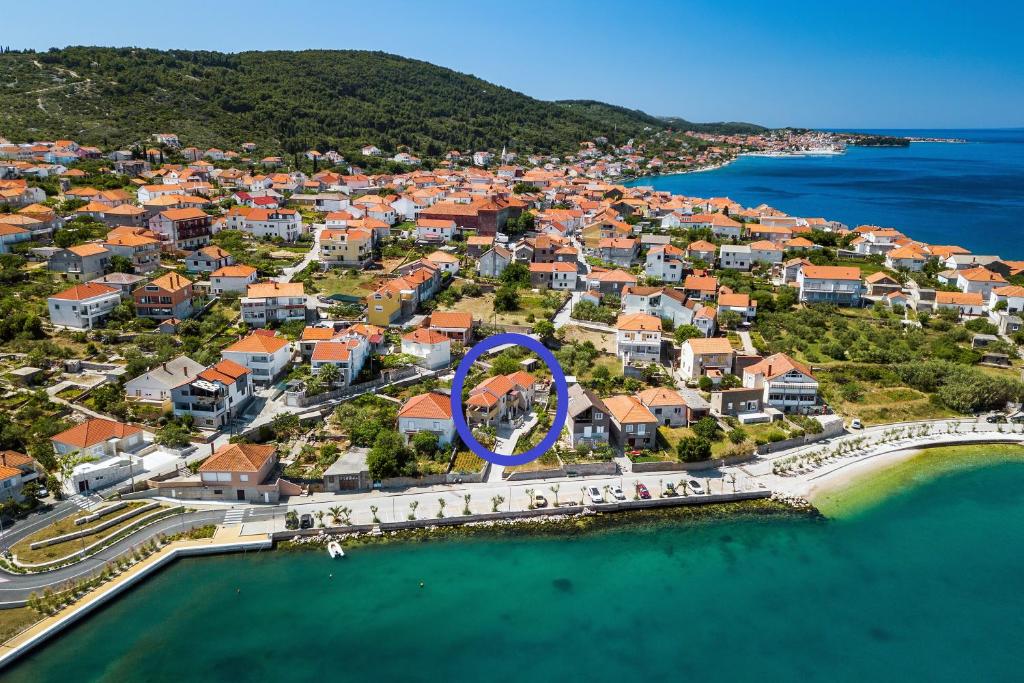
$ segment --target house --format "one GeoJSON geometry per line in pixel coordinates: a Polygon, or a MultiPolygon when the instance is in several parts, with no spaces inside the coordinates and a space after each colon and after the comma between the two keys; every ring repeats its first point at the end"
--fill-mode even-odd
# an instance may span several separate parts
{"type": "Polygon", "coordinates": [[[117,290],[122,300],[130,300],[132,297],[132,293],[146,278],[142,276],[127,273],[111,272],[88,282],[92,284],[102,285],[117,290]]]}
{"type": "Polygon", "coordinates": [[[301,359],[305,362],[309,362],[316,345],[321,341],[327,341],[332,339],[338,334],[332,326],[323,327],[311,326],[305,326],[298,341],[298,348],[301,359]]]}
{"type": "Polygon", "coordinates": [[[688,412],[686,402],[678,392],[664,387],[657,387],[644,390],[638,393],[637,397],[641,404],[648,408],[658,421],[660,425],[674,427],[686,426],[688,422],[688,412]]]}
{"type": "Polygon", "coordinates": [[[370,348],[366,339],[358,335],[340,335],[330,340],[318,342],[314,347],[310,360],[312,374],[317,375],[325,365],[334,365],[338,370],[338,379],[336,384],[340,386],[349,386],[354,383],[370,355],[370,348]]]}
{"type": "Polygon", "coordinates": [[[956,310],[960,316],[979,316],[984,313],[985,305],[984,295],[980,292],[959,292],[937,291],[935,295],[935,310],[947,309],[956,310]]]}
{"type": "Polygon", "coordinates": [[[700,330],[704,337],[710,337],[716,333],[717,329],[717,309],[694,302],[692,324],[700,330]]]}
{"type": "Polygon", "coordinates": [[[367,322],[381,327],[387,327],[402,318],[413,313],[418,305],[416,294],[416,285],[410,282],[403,277],[399,277],[388,281],[374,292],[366,297],[367,307],[367,322]]]}
{"type": "Polygon", "coordinates": [[[695,380],[711,371],[716,371],[723,374],[731,372],[735,355],[731,344],[727,338],[696,338],[690,339],[683,343],[680,356],[681,374],[685,380],[695,380]]]}
{"type": "Polygon", "coordinates": [[[860,271],[857,267],[804,265],[798,270],[797,280],[800,301],[806,303],[829,303],[848,306],[860,306],[863,293],[863,283],[860,276],[860,271]]]}
{"type": "Polygon", "coordinates": [[[616,355],[626,364],[641,362],[656,363],[660,361],[661,349],[662,324],[661,319],[651,315],[641,313],[621,314],[616,321],[616,355]]]}
{"type": "Polygon", "coordinates": [[[731,311],[740,315],[742,322],[748,324],[752,322],[756,315],[757,301],[751,299],[748,294],[727,292],[723,291],[718,298],[718,308],[719,314],[724,311],[731,311]]]}
{"type": "Polygon", "coordinates": [[[464,345],[471,343],[473,338],[473,318],[471,313],[456,311],[434,311],[425,319],[423,324],[431,330],[442,334],[454,341],[458,341],[464,345]]]}
{"type": "Polygon", "coordinates": [[[32,457],[12,450],[0,451],[0,501],[13,500],[20,503],[23,499],[22,486],[29,481],[38,480],[42,469],[32,457]]]}
{"type": "Polygon", "coordinates": [[[512,255],[510,251],[504,247],[499,245],[495,245],[482,254],[478,260],[477,271],[480,276],[495,279],[500,278],[505,269],[512,261],[512,255]]]}
{"type": "Polygon", "coordinates": [[[113,255],[108,249],[98,242],[91,242],[60,249],[53,253],[49,259],[47,265],[48,270],[60,273],[64,279],[80,282],[86,282],[96,278],[108,272],[111,266],[110,261],[113,255]]]}
{"type": "Polygon", "coordinates": [[[144,434],[141,428],[104,418],[91,418],[51,437],[55,453],[59,456],[71,453],[76,453],[83,457],[89,457],[102,460],[124,452],[137,450],[144,442],[144,434]]]}
{"type": "Polygon", "coordinates": [[[474,235],[467,238],[467,255],[478,260],[483,256],[483,254],[492,248],[494,244],[494,236],[480,236],[474,235]]]}
{"type": "Polygon", "coordinates": [[[693,310],[686,305],[686,296],[682,291],[669,287],[642,287],[628,286],[622,289],[621,300],[622,313],[643,313],[654,316],[663,320],[669,320],[675,325],[691,324],[693,317],[693,310]]]}
{"type": "Polygon", "coordinates": [[[170,400],[172,388],[193,381],[206,367],[185,356],[181,356],[165,362],[125,383],[125,396],[127,400],[145,403],[161,404],[170,400]]]}
{"type": "Polygon", "coordinates": [[[417,363],[429,369],[437,369],[449,365],[451,361],[451,340],[445,334],[424,328],[419,328],[401,336],[401,347],[402,353],[414,356],[420,359],[417,363]]]}
{"type": "Polygon", "coordinates": [[[244,218],[244,231],[258,238],[279,239],[288,242],[296,242],[305,230],[300,215],[295,209],[267,208],[253,208],[244,218]]]}
{"type": "Polygon", "coordinates": [[[865,278],[865,282],[867,289],[867,296],[874,297],[884,297],[891,293],[902,291],[902,286],[900,281],[883,271],[878,271],[869,275],[865,278]]]}
{"type": "Polygon", "coordinates": [[[436,392],[431,392],[408,398],[398,411],[397,424],[398,431],[408,445],[416,434],[422,432],[431,432],[437,435],[439,446],[447,446],[455,440],[456,430],[449,396],[436,392]]]}
{"type": "Polygon", "coordinates": [[[667,283],[682,282],[686,266],[683,250],[670,244],[652,247],[647,251],[645,270],[647,276],[659,279],[667,283]]]}
{"type": "Polygon", "coordinates": [[[692,261],[701,261],[709,265],[713,265],[716,261],[717,249],[716,245],[710,242],[702,240],[698,240],[689,244],[685,251],[686,258],[692,261]]]}
{"type": "Polygon", "coordinates": [[[425,257],[425,260],[432,264],[439,270],[442,275],[446,273],[453,276],[459,272],[460,262],[458,258],[447,252],[438,250],[433,252],[425,257]]]}
{"type": "Polygon", "coordinates": [[[616,445],[628,449],[651,449],[655,447],[657,442],[657,430],[659,423],[658,418],[634,396],[624,395],[617,395],[605,399],[604,403],[610,416],[610,423],[612,440],[616,445]]]}
{"type": "Polygon", "coordinates": [[[718,282],[717,278],[710,276],[693,274],[687,276],[684,282],[683,288],[688,298],[692,298],[701,301],[713,301],[716,297],[718,293],[718,282]]]}
{"type": "Polygon", "coordinates": [[[979,293],[987,300],[993,289],[1001,287],[1007,284],[1006,279],[1000,274],[979,266],[974,268],[959,270],[956,276],[956,287],[966,293],[979,293]]]}
{"type": "Polygon", "coordinates": [[[743,369],[743,387],[750,389],[763,389],[763,404],[782,411],[804,413],[818,404],[818,383],[808,367],[795,361],[784,353],[777,353],[743,369]]]}
{"type": "Polygon", "coordinates": [[[160,490],[171,489],[170,497],[177,498],[250,502],[255,503],[277,503],[282,493],[293,494],[301,491],[298,487],[277,477],[277,447],[271,444],[227,443],[220,447],[198,467],[198,482],[188,479],[184,481],[168,480],[159,484],[160,490]]]}
{"type": "Polygon", "coordinates": [[[452,240],[457,230],[456,224],[454,220],[446,219],[432,219],[420,218],[416,224],[416,237],[418,241],[427,242],[447,243],[452,240]]]}
{"type": "Polygon", "coordinates": [[[568,389],[569,399],[567,417],[567,430],[569,442],[572,447],[585,446],[591,446],[608,443],[610,436],[610,414],[603,401],[596,394],[576,383],[572,383],[568,389]]]}
{"type": "Polygon", "coordinates": [[[1009,314],[1016,314],[1024,312],[1024,286],[1014,285],[1005,285],[1007,286],[996,287],[991,290],[988,300],[988,308],[991,310],[1002,310],[1009,314]]]}
{"type": "Polygon", "coordinates": [[[211,245],[200,249],[186,256],[185,261],[187,270],[194,272],[202,272],[211,273],[226,266],[233,265],[234,260],[230,253],[220,247],[215,245],[211,245]]]}
{"type": "Polygon", "coordinates": [[[893,270],[921,271],[929,259],[916,246],[910,245],[898,247],[886,253],[885,260],[885,266],[893,270]]]}
{"type": "Polygon", "coordinates": [[[111,257],[119,256],[130,260],[133,273],[147,273],[157,269],[160,265],[161,240],[147,235],[148,231],[142,228],[121,228],[113,230],[108,234],[103,246],[111,253],[111,257]]]}
{"type": "Polygon", "coordinates": [[[320,254],[322,262],[331,265],[350,267],[363,267],[372,261],[373,255],[373,237],[370,231],[360,228],[346,228],[340,229],[326,228],[321,231],[320,238],[320,254]]]}
{"type": "Polygon", "coordinates": [[[639,258],[639,240],[633,238],[613,237],[599,239],[596,253],[597,257],[605,262],[624,267],[630,267],[639,258]]]}
{"type": "Polygon", "coordinates": [[[610,294],[621,295],[625,288],[636,286],[637,282],[637,277],[631,273],[620,269],[608,270],[594,268],[587,277],[587,287],[591,290],[596,290],[604,294],[610,294]]]}
{"type": "Polygon", "coordinates": [[[230,360],[223,359],[199,373],[192,381],[173,388],[171,397],[174,415],[178,417],[191,416],[196,428],[218,430],[229,425],[238,416],[243,413],[253,396],[250,370],[230,360]]]}
{"type": "Polygon", "coordinates": [[[767,240],[754,241],[749,245],[750,255],[750,259],[752,263],[758,263],[770,265],[783,262],[783,249],[774,242],[767,240]]]}
{"type": "Polygon", "coordinates": [[[307,312],[304,285],[300,282],[281,283],[274,281],[247,285],[246,295],[241,300],[242,321],[254,327],[264,327],[273,323],[305,321],[307,312]]]}
{"type": "MultiPolygon", "coordinates": [[[[763,413],[764,390],[760,388],[751,388],[737,387],[730,389],[711,391],[711,412],[717,416],[724,416],[741,417],[741,423],[745,420],[740,416],[763,413]]],[[[760,419],[764,420],[771,419],[766,414],[760,419]]]]}
{"type": "Polygon", "coordinates": [[[212,217],[200,209],[196,208],[177,208],[160,211],[149,220],[149,229],[160,235],[166,248],[173,251],[193,250],[209,244],[212,231],[212,217]]]}
{"type": "Polygon", "coordinates": [[[90,330],[103,325],[110,314],[121,302],[121,294],[117,289],[101,284],[87,283],[77,285],[51,296],[47,299],[50,321],[54,326],[80,330],[90,330]]]}
{"type": "Polygon", "coordinates": [[[132,292],[137,316],[157,320],[164,320],[175,318],[180,320],[190,317],[193,311],[193,282],[175,272],[169,272],[132,292]]]}
{"type": "Polygon", "coordinates": [[[560,262],[550,262],[546,263],[529,263],[531,286],[540,289],[573,290],[577,289],[577,268],[575,264],[560,262]]]}
{"type": "Polygon", "coordinates": [[[257,269],[247,265],[232,265],[222,267],[210,274],[210,293],[217,295],[228,293],[246,293],[249,285],[255,283],[257,279],[257,269]]]}
{"type": "Polygon", "coordinates": [[[719,266],[724,269],[741,270],[745,271],[750,269],[753,259],[752,250],[750,246],[746,245],[723,245],[719,251],[719,266]]]}
{"type": "Polygon", "coordinates": [[[287,339],[266,330],[258,329],[236,342],[223,349],[221,353],[223,359],[231,361],[251,371],[251,381],[255,384],[270,385],[285,372],[290,364],[292,355],[292,348],[287,339]]]}
{"type": "Polygon", "coordinates": [[[497,428],[502,423],[511,422],[527,413],[533,404],[535,388],[535,378],[522,370],[508,375],[499,375],[488,378],[472,389],[468,398],[465,402],[467,423],[472,426],[485,425],[497,428]]]}

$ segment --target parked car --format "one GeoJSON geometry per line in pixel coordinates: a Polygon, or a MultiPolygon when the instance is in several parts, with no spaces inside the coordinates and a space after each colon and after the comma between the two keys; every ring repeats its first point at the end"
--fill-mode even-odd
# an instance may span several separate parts
{"type": "Polygon", "coordinates": [[[587,494],[590,499],[591,503],[596,504],[604,503],[605,502],[602,495],[600,491],[597,487],[591,487],[587,488],[587,494]]]}
{"type": "Polygon", "coordinates": [[[533,497],[533,503],[534,507],[539,508],[543,508],[547,506],[547,500],[543,495],[539,494],[535,494],[533,497]]]}
{"type": "Polygon", "coordinates": [[[641,483],[637,483],[636,488],[638,494],[640,498],[646,500],[651,498],[651,494],[645,484],[641,483]]]}
{"type": "Polygon", "coordinates": [[[313,528],[314,524],[312,515],[307,513],[300,516],[300,529],[308,529],[313,528]]]}
{"type": "Polygon", "coordinates": [[[695,479],[690,479],[687,483],[690,489],[695,495],[699,495],[705,493],[699,481],[695,479]]]}
{"type": "Polygon", "coordinates": [[[626,500],[626,497],[620,486],[615,485],[611,487],[611,495],[614,499],[619,500],[626,500]]]}
{"type": "Polygon", "coordinates": [[[675,485],[671,482],[666,482],[664,488],[662,495],[664,497],[671,497],[676,495],[675,485]]]}
{"type": "Polygon", "coordinates": [[[986,418],[986,422],[991,424],[1006,423],[1008,419],[1002,414],[997,413],[997,414],[988,415],[986,418]]]}
{"type": "Polygon", "coordinates": [[[850,423],[850,427],[853,429],[862,429],[863,427],[862,421],[858,418],[853,418],[850,423]]]}

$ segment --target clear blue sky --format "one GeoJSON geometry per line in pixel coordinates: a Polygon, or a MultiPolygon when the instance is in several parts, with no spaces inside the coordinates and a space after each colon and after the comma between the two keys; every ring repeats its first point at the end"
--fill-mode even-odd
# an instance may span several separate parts
{"type": "Polygon", "coordinates": [[[1024,52],[1017,34],[1024,20],[1024,3],[1001,0],[936,0],[932,2],[783,0],[580,1],[462,2],[388,0],[384,2],[275,1],[146,3],[121,1],[3,0],[1,44],[21,49],[71,45],[137,46],[230,51],[319,48],[381,50],[421,59],[480,77],[542,99],[597,99],[662,115],[677,115],[697,121],[746,120],[773,126],[844,127],[983,127],[1024,126],[1024,52]]]}

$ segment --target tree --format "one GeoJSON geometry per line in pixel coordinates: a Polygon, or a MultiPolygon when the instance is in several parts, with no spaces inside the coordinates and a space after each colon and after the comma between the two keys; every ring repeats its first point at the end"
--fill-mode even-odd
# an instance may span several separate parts
{"type": "Polygon", "coordinates": [[[533,333],[539,336],[542,342],[549,342],[554,339],[555,333],[555,325],[550,321],[545,319],[536,322],[533,327],[533,333]]]}
{"type": "Polygon", "coordinates": [[[500,278],[501,282],[506,285],[513,288],[520,288],[529,287],[530,283],[530,272],[528,266],[524,263],[517,261],[512,261],[504,270],[500,278]]]}
{"type": "Polygon", "coordinates": [[[491,375],[506,375],[514,373],[521,369],[519,362],[516,356],[506,350],[502,352],[492,360],[491,375]]]}
{"type": "Polygon", "coordinates": [[[321,366],[317,374],[318,377],[325,387],[329,388],[334,386],[340,380],[340,372],[337,366],[331,363],[329,363],[321,366]]]}
{"type": "Polygon", "coordinates": [[[509,286],[502,286],[496,291],[493,305],[495,312],[507,312],[519,309],[519,296],[517,290],[509,286]]]}
{"type": "Polygon", "coordinates": [[[392,430],[386,429],[379,432],[376,437],[373,446],[367,456],[367,466],[372,480],[381,480],[385,478],[399,476],[410,459],[410,455],[402,439],[401,435],[392,430]]]}
{"type": "Polygon", "coordinates": [[[735,444],[740,444],[744,442],[747,437],[747,432],[740,427],[736,427],[728,432],[728,437],[731,442],[735,444]]]}
{"type": "Polygon", "coordinates": [[[412,446],[416,453],[425,457],[433,458],[438,450],[438,434],[428,431],[421,431],[416,433],[412,440],[412,446]]]}
{"type": "Polygon", "coordinates": [[[682,344],[689,339],[702,337],[703,335],[699,329],[693,325],[687,324],[679,326],[675,329],[674,336],[675,340],[678,344],[682,344]]]}
{"type": "Polygon", "coordinates": [[[75,467],[83,463],[92,462],[96,460],[94,456],[82,454],[77,451],[72,451],[68,453],[57,455],[57,466],[54,473],[60,485],[60,491],[62,495],[67,487],[67,483],[71,481],[75,467]]]}
{"type": "Polygon", "coordinates": [[[184,422],[175,420],[168,423],[156,431],[154,439],[156,443],[171,448],[182,448],[188,446],[191,442],[191,427],[184,422]]]}
{"type": "Polygon", "coordinates": [[[729,310],[719,310],[717,316],[717,321],[720,326],[726,329],[736,329],[742,323],[742,318],[739,313],[729,310]]]}
{"type": "Polygon", "coordinates": [[[712,417],[708,416],[700,419],[691,427],[696,436],[710,441],[717,439],[719,428],[717,421],[712,417]]]}
{"type": "Polygon", "coordinates": [[[677,445],[677,453],[680,460],[684,462],[696,462],[710,459],[711,453],[711,442],[705,438],[696,436],[694,437],[683,437],[677,445]]]}
{"type": "Polygon", "coordinates": [[[130,274],[134,272],[134,267],[131,260],[129,258],[119,255],[114,255],[110,261],[112,271],[118,273],[126,273],[130,274]]]}

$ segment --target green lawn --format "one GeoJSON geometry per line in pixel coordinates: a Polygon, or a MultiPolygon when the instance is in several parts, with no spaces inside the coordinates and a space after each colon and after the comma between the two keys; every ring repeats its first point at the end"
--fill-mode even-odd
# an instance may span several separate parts
{"type": "Polygon", "coordinates": [[[326,296],[337,294],[356,296],[361,298],[366,296],[377,289],[375,282],[380,275],[372,272],[349,269],[332,268],[323,274],[317,274],[313,276],[313,282],[318,291],[326,296]]]}
{"type": "Polygon", "coordinates": [[[43,616],[34,610],[27,607],[7,609],[0,610],[0,642],[5,642],[22,632],[35,623],[41,620],[43,616]]]}
{"type": "MultiPolygon", "coordinates": [[[[452,310],[468,312],[472,314],[475,319],[488,323],[530,325],[528,318],[532,313],[535,321],[549,318],[553,310],[544,306],[545,298],[544,294],[534,294],[529,290],[520,290],[519,303],[519,308],[514,311],[495,313],[493,308],[494,294],[488,293],[478,297],[464,297],[451,306],[439,306],[437,310],[452,310]]],[[[564,295],[558,294],[559,298],[564,300],[564,295]]]]}
{"type": "Polygon", "coordinates": [[[74,520],[87,516],[91,512],[85,511],[63,519],[15,543],[10,549],[22,563],[40,563],[61,558],[70,554],[136,523],[144,516],[160,509],[156,508],[146,513],[129,518],[116,525],[87,536],[32,550],[30,545],[37,541],[59,536],[77,531],[88,530],[145,504],[140,502],[132,502],[127,507],[115,511],[96,520],[76,527],[74,520]]]}

